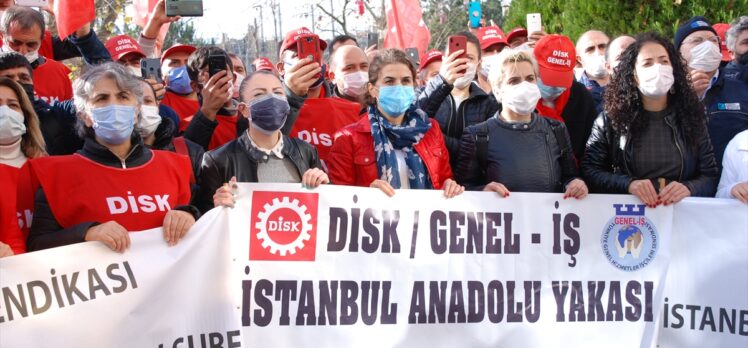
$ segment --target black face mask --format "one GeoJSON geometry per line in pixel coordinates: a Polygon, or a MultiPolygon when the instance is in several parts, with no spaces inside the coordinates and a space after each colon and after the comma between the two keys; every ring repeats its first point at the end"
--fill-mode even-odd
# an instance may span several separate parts
{"type": "Polygon", "coordinates": [[[35,99],[34,87],[33,84],[28,84],[20,83],[20,84],[26,93],[29,99],[29,100],[33,102],[35,99]]]}
{"type": "Polygon", "coordinates": [[[748,65],[748,51],[740,56],[736,57],[737,62],[741,65],[748,65]]]}

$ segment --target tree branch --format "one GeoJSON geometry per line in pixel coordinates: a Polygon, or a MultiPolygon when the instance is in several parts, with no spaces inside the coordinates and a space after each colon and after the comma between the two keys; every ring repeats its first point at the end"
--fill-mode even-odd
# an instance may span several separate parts
{"type": "Polygon", "coordinates": [[[342,26],[345,26],[345,23],[339,19],[333,14],[319,4],[315,5],[325,14],[333,20],[342,26]]]}

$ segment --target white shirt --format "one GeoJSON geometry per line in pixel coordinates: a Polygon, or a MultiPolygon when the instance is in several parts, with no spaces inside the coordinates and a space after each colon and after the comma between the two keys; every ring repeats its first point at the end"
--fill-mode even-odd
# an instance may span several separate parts
{"type": "Polygon", "coordinates": [[[283,137],[281,134],[278,141],[272,149],[268,149],[258,146],[249,135],[249,131],[247,131],[248,137],[252,146],[269,156],[274,156],[280,159],[284,158],[282,151],[284,145],[283,141],[283,137]]]}
{"type": "Polygon", "coordinates": [[[16,142],[11,144],[5,145],[0,145],[0,163],[18,168],[22,167],[22,165],[28,160],[24,154],[21,149],[21,144],[22,138],[19,138],[16,142]]]}
{"type": "Polygon", "coordinates": [[[731,192],[734,186],[739,183],[748,182],[748,129],[738,134],[730,141],[725,150],[723,161],[723,169],[716,196],[718,198],[733,198],[731,192]]]}
{"type": "Polygon", "coordinates": [[[408,175],[409,169],[405,160],[405,155],[403,150],[394,149],[397,161],[399,175],[400,181],[400,189],[409,189],[409,180],[408,175]]]}

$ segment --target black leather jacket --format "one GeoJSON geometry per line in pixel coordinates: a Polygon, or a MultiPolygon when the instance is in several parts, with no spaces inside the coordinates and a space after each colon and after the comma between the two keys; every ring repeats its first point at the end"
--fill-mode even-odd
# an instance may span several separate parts
{"type": "MultiPolygon", "coordinates": [[[[654,187],[658,189],[659,185],[655,182],[656,178],[637,178],[633,176],[631,168],[633,153],[633,145],[625,135],[621,135],[614,131],[607,115],[604,111],[599,115],[594,124],[581,165],[583,177],[592,193],[628,193],[628,187],[633,180],[644,179],[652,179],[654,187]]],[[[718,170],[710,140],[704,124],[699,142],[695,147],[687,145],[681,129],[675,121],[676,115],[671,113],[665,116],[666,123],[674,133],[675,144],[681,154],[682,168],[678,182],[683,184],[691,191],[691,196],[714,197],[718,180],[718,170]]]]}
{"type": "Polygon", "coordinates": [[[460,158],[456,173],[456,180],[471,190],[482,190],[485,185],[493,181],[503,184],[511,191],[526,192],[563,192],[567,183],[580,176],[574,157],[568,133],[563,123],[533,114],[529,124],[511,124],[493,117],[482,123],[466,128],[461,143],[460,158]],[[487,136],[487,145],[485,149],[485,156],[482,160],[476,145],[476,136],[481,132],[487,136]],[[558,140],[560,134],[564,139],[558,140]]]}
{"type": "Polygon", "coordinates": [[[486,93],[474,82],[469,86],[470,96],[460,104],[458,108],[454,107],[453,99],[449,97],[454,87],[450,85],[440,76],[434,76],[427,84],[417,99],[417,106],[425,112],[428,116],[437,120],[444,135],[445,143],[450,155],[450,164],[452,168],[456,168],[460,151],[460,142],[465,128],[485,121],[497,112],[499,104],[493,96],[486,93]]]}
{"type": "MultiPolygon", "coordinates": [[[[268,156],[251,145],[246,131],[240,137],[217,149],[205,153],[203,159],[198,194],[194,203],[203,213],[213,208],[213,196],[218,188],[235,176],[238,182],[258,182],[258,164],[268,156]]],[[[297,169],[300,178],[310,168],[322,168],[316,149],[309,144],[299,139],[289,137],[284,135],[282,152],[284,157],[288,157],[297,169]]]]}

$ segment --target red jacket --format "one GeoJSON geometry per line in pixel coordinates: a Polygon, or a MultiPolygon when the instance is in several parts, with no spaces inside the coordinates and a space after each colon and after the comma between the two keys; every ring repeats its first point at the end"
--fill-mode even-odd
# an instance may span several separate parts
{"type": "MultiPolygon", "coordinates": [[[[359,121],[347,126],[336,133],[333,145],[328,156],[327,164],[329,171],[329,178],[333,184],[367,187],[375,180],[379,178],[369,117],[362,117],[359,121]]],[[[429,119],[432,126],[421,141],[415,146],[415,150],[422,158],[432,182],[433,189],[441,189],[446,180],[452,178],[452,172],[449,162],[449,155],[438,123],[433,119],[429,119]]]]}

